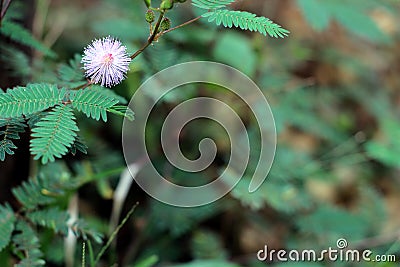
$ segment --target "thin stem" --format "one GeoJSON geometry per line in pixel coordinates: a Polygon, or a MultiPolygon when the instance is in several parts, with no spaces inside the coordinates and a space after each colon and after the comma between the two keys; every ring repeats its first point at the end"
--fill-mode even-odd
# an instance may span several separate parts
{"type": "Polygon", "coordinates": [[[73,88],[71,89],[73,90],[77,90],[84,89],[93,84],[92,81],[88,80],[86,83],[80,86],[73,88]]]}
{"type": "Polygon", "coordinates": [[[151,45],[153,41],[154,41],[160,27],[162,20],[164,17],[165,12],[163,11],[161,12],[155,27],[154,28],[152,35],[149,38],[146,44],[132,55],[130,58],[133,59],[135,58],[143,52],[147,47],[151,45]]]}
{"type": "Polygon", "coordinates": [[[170,32],[185,26],[194,22],[200,19],[201,18],[203,17],[201,16],[199,16],[195,18],[179,25],[163,32],[163,34],[170,32]]]}
{"type": "Polygon", "coordinates": [[[157,36],[160,25],[164,16],[164,12],[162,12],[159,18],[152,34],[145,45],[137,51],[131,56],[131,60],[135,58],[143,52],[154,40],[164,34],[175,30],[190,24],[202,18],[202,16],[199,16],[186,22],[179,25],[168,30],[162,32],[157,36]]]}
{"type": "Polygon", "coordinates": [[[94,266],[96,266],[98,262],[107,249],[111,244],[112,242],[116,237],[121,228],[122,228],[131,216],[135,210],[139,203],[136,203],[130,210],[123,220],[122,221],[114,231],[111,235],[105,246],[103,246],[101,250],[97,256],[94,262],[94,266]]]}
{"type": "Polygon", "coordinates": [[[85,265],[85,256],[86,258],[85,252],[85,248],[86,244],[87,243],[83,242],[82,247],[82,264],[81,262],[82,266],[83,267],[85,267],[86,263],[85,265]]]}
{"type": "Polygon", "coordinates": [[[1,24],[1,21],[5,15],[6,12],[10,5],[11,1],[11,0],[1,0],[1,6],[0,21],[1,24]],[[5,1],[5,3],[3,2],[5,1]]]}

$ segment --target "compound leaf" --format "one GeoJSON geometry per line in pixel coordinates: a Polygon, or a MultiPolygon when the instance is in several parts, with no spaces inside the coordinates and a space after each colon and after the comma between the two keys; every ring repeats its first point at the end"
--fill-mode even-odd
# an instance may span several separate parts
{"type": "Polygon", "coordinates": [[[56,158],[60,158],[68,152],[68,148],[73,144],[77,135],[78,128],[75,121],[75,117],[70,107],[66,105],[57,106],[37,123],[35,128],[32,129],[32,137],[30,149],[32,154],[36,157],[33,158],[36,160],[41,158],[42,163],[45,164],[49,162],[53,162],[56,158]]]}
{"type": "Polygon", "coordinates": [[[5,204],[6,205],[0,205],[0,252],[9,244],[11,237],[11,235],[14,229],[14,223],[16,219],[13,211],[9,205],[5,204]]]}

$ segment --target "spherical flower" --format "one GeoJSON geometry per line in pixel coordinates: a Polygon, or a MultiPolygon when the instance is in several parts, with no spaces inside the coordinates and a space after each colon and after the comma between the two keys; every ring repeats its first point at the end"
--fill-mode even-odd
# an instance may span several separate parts
{"type": "Polygon", "coordinates": [[[82,57],[83,68],[85,71],[85,76],[90,79],[92,83],[100,84],[109,87],[119,84],[124,79],[126,74],[129,69],[129,66],[131,59],[126,51],[126,47],[122,45],[120,41],[109,36],[102,39],[95,40],[85,48],[83,58],[82,57]]]}

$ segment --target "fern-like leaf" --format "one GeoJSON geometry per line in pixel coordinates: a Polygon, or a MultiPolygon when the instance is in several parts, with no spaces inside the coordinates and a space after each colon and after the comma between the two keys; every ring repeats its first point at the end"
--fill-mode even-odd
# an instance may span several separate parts
{"type": "Polygon", "coordinates": [[[56,165],[47,165],[48,169],[44,169],[45,173],[38,177],[31,178],[27,181],[25,181],[19,186],[12,189],[12,192],[15,197],[22,205],[24,210],[32,210],[36,208],[41,205],[48,205],[55,202],[59,197],[63,197],[69,190],[77,187],[78,185],[76,180],[71,180],[68,175],[64,175],[61,169],[55,167],[59,166],[55,164],[56,165]]]}
{"type": "Polygon", "coordinates": [[[53,197],[44,193],[48,192],[48,181],[44,179],[44,176],[39,178],[34,178],[22,183],[22,185],[18,187],[12,189],[12,192],[19,202],[23,205],[24,209],[30,210],[35,208],[39,205],[48,204],[52,203],[56,200],[53,197]]]}
{"type": "Polygon", "coordinates": [[[120,104],[127,104],[127,100],[123,97],[114,92],[115,91],[105,87],[98,85],[90,85],[92,86],[88,87],[89,90],[97,92],[102,95],[118,100],[120,104]]]}
{"type": "Polygon", "coordinates": [[[14,229],[14,223],[16,219],[13,211],[9,205],[5,204],[6,205],[0,205],[0,252],[9,244],[11,237],[11,235],[14,229]]]}
{"type": "Polygon", "coordinates": [[[81,56],[78,54],[76,54],[73,59],[69,60],[68,64],[61,64],[59,68],[58,69],[58,75],[60,79],[61,83],[60,84],[61,86],[72,87],[77,87],[85,83],[84,78],[84,73],[82,69],[81,60],[81,56]]]}
{"type": "Polygon", "coordinates": [[[57,233],[60,233],[64,235],[68,235],[68,225],[69,215],[67,212],[63,211],[56,207],[52,207],[44,210],[35,211],[31,212],[26,215],[29,220],[34,224],[49,228],[53,230],[57,233]]]}
{"type": "Polygon", "coordinates": [[[92,118],[98,120],[101,118],[105,121],[107,121],[107,110],[118,103],[120,101],[115,98],[110,96],[106,93],[102,93],[101,91],[93,91],[89,89],[84,89],[72,92],[71,91],[70,100],[74,108],[84,113],[87,117],[92,118]]]}
{"type": "Polygon", "coordinates": [[[109,107],[108,112],[121,116],[122,116],[126,118],[131,121],[135,120],[134,119],[134,112],[127,106],[114,106],[110,108],[109,107]]]}
{"type": "Polygon", "coordinates": [[[77,136],[74,142],[70,148],[69,150],[71,154],[75,156],[77,153],[77,151],[79,151],[85,154],[87,154],[87,151],[88,147],[85,143],[83,139],[79,136],[77,136]]]}
{"type": "Polygon", "coordinates": [[[236,1],[237,0],[192,0],[192,5],[193,5],[202,9],[210,10],[211,9],[217,9],[225,7],[230,4],[236,1]]]}
{"type": "Polygon", "coordinates": [[[12,240],[15,246],[14,251],[16,255],[24,255],[19,263],[14,266],[18,267],[33,267],[44,266],[46,262],[42,259],[43,255],[40,249],[40,243],[36,233],[29,225],[26,221],[21,220],[17,222],[15,229],[18,232],[14,236],[12,240]]]}
{"type": "Polygon", "coordinates": [[[62,101],[65,95],[65,90],[59,90],[55,85],[47,84],[29,84],[25,87],[17,87],[13,89],[8,89],[6,93],[0,94],[0,118],[14,118],[19,117],[22,115],[27,115],[41,111],[53,106],[62,101]]]}
{"type": "Polygon", "coordinates": [[[71,229],[76,237],[85,239],[86,240],[89,238],[100,244],[102,241],[103,235],[95,230],[92,229],[85,220],[80,219],[76,221],[71,225],[71,229]]]}
{"type": "Polygon", "coordinates": [[[203,17],[208,17],[209,22],[215,21],[218,26],[222,24],[225,27],[231,28],[234,26],[243,30],[248,30],[258,32],[266,36],[268,35],[272,37],[279,38],[277,37],[283,38],[289,35],[289,31],[283,28],[269,19],[265,17],[259,17],[254,14],[248,12],[242,11],[223,10],[217,9],[218,10],[211,11],[203,15],[203,17]]]}
{"type": "Polygon", "coordinates": [[[0,131],[0,136],[4,136],[0,139],[0,160],[4,162],[6,154],[13,155],[14,153],[13,149],[17,148],[15,144],[13,143],[12,139],[20,139],[19,134],[23,132],[26,126],[24,122],[23,118],[3,119],[0,118],[0,127],[4,127],[4,129],[0,131]]]}
{"type": "Polygon", "coordinates": [[[32,154],[35,155],[34,159],[36,160],[41,158],[42,163],[45,164],[49,162],[53,162],[56,158],[60,158],[68,152],[68,148],[72,145],[77,135],[78,128],[76,124],[74,115],[71,108],[66,105],[61,105],[56,107],[44,117],[36,124],[37,127],[32,129],[32,137],[30,149],[32,154]]]}
{"type": "Polygon", "coordinates": [[[11,21],[5,20],[6,21],[2,21],[2,24],[0,28],[0,32],[1,34],[10,38],[15,41],[33,48],[41,52],[46,55],[55,58],[56,54],[37,40],[33,37],[31,33],[20,25],[11,21]]]}
{"type": "Polygon", "coordinates": [[[0,54],[0,58],[5,64],[3,65],[5,69],[9,71],[9,76],[17,77],[23,80],[28,80],[32,73],[32,69],[30,66],[30,60],[26,53],[19,50],[13,47],[8,46],[0,42],[0,48],[1,52],[0,54]]]}

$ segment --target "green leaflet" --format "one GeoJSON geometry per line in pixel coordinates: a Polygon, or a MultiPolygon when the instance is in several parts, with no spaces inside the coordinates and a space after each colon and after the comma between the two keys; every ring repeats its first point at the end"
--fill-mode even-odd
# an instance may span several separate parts
{"type": "Polygon", "coordinates": [[[0,118],[0,127],[5,127],[0,132],[0,160],[4,162],[6,154],[13,155],[14,153],[13,149],[15,149],[18,147],[13,143],[12,139],[20,139],[19,134],[25,131],[26,126],[23,118],[14,118],[4,119],[0,118]]]}
{"type": "Polygon", "coordinates": [[[135,120],[134,119],[134,112],[127,106],[122,106],[116,105],[106,110],[109,112],[117,115],[122,116],[126,118],[131,121],[135,120]]]}
{"type": "Polygon", "coordinates": [[[72,186],[67,181],[63,181],[58,179],[54,179],[54,177],[51,179],[45,175],[43,176],[36,177],[23,182],[22,185],[12,189],[12,192],[15,197],[23,207],[26,210],[31,210],[36,208],[37,206],[42,205],[50,204],[56,201],[55,200],[54,195],[63,195],[63,187],[67,188],[72,186]]]}
{"type": "Polygon", "coordinates": [[[49,228],[64,235],[68,235],[68,227],[67,222],[68,224],[69,214],[65,211],[61,211],[58,207],[53,207],[47,209],[36,211],[31,212],[27,214],[27,218],[33,223],[41,226],[49,228]]]}
{"type": "Polygon", "coordinates": [[[40,243],[36,233],[28,223],[23,220],[19,220],[16,225],[16,229],[15,229],[18,233],[14,235],[12,240],[15,246],[15,254],[23,254],[24,258],[17,264],[14,266],[21,267],[31,267],[44,266],[46,262],[42,259],[43,255],[40,249],[40,243]]]}
{"type": "Polygon", "coordinates": [[[35,128],[32,129],[32,137],[30,149],[32,154],[35,155],[34,159],[36,160],[41,158],[43,164],[54,161],[56,157],[60,158],[68,152],[68,148],[73,144],[77,135],[78,128],[75,121],[75,117],[70,107],[66,105],[60,105],[62,106],[57,106],[37,123],[35,128]]]}
{"type": "Polygon", "coordinates": [[[217,9],[225,7],[230,4],[236,1],[234,0],[192,0],[192,5],[193,5],[200,8],[208,10],[211,9],[217,9]]]}
{"type": "Polygon", "coordinates": [[[87,117],[99,120],[101,117],[103,121],[107,122],[107,110],[117,104],[120,101],[114,97],[107,90],[105,94],[99,90],[82,89],[77,91],[71,92],[70,99],[73,107],[79,111],[83,112],[87,117]]]}
{"type": "Polygon", "coordinates": [[[52,57],[56,57],[55,53],[41,43],[33,37],[31,33],[20,25],[11,21],[5,20],[4,22],[3,20],[0,29],[0,33],[6,36],[7,36],[13,40],[20,43],[31,47],[39,51],[48,56],[52,57]]]}
{"type": "Polygon", "coordinates": [[[14,223],[16,219],[14,215],[13,211],[10,206],[6,203],[5,205],[0,205],[0,252],[7,246],[10,241],[12,232],[13,232],[14,228],[14,223]]]}
{"type": "Polygon", "coordinates": [[[272,37],[279,38],[277,37],[283,38],[289,35],[289,31],[283,28],[279,25],[273,22],[269,19],[265,17],[255,15],[255,14],[243,11],[236,11],[224,9],[228,5],[236,1],[234,0],[192,0],[192,5],[210,11],[202,15],[204,17],[208,17],[209,22],[215,21],[218,26],[222,24],[224,27],[231,28],[234,26],[243,30],[248,30],[258,32],[266,36],[268,35],[272,37]]]}
{"type": "Polygon", "coordinates": [[[62,101],[65,95],[65,90],[59,90],[56,85],[50,84],[46,84],[42,83],[40,84],[29,84],[25,87],[17,87],[13,89],[8,89],[6,93],[0,94],[0,113],[1,118],[14,118],[19,117],[22,115],[27,115],[42,111],[59,103],[62,101]]]}
{"type": "Polygon", "coordinates": [[[113,98],[119,101],[120,104],[126,104],[128,103],[126,99],[123,97],[119,95],[113,90],[99,85],[94,84],[87,88],[87,90],[98,92],[98,94],[112,98],[113,98]]]}
{"type": "Polygon", "coordinates": [[[234,26],[243,30],[248,30],[258,32],[266,36],[267,34],[272,37],[279,38],[277,37],[283,38],[289,35],[289,31],[283,28],[269,19],[265,17],[259,17],[254,14],[247,12],[242,11],[222,10],[215,10],[207,13],[202,16],[207,17],[209,22],[215,21],[218,26],[222,24],[225,27],[231,28],[234,26]]]}
{"type": "Polygon", "coordinates": [[[57,73],[60,80],[59,84],[60,86],[71,87],[77,87],[85,83],[84,77],[84,73],[82,69],[81,60],[81,55],[76,54],[73,58],[68,61],[68,64],[64,63],[59,66],[57,70],[57,73]]]}

